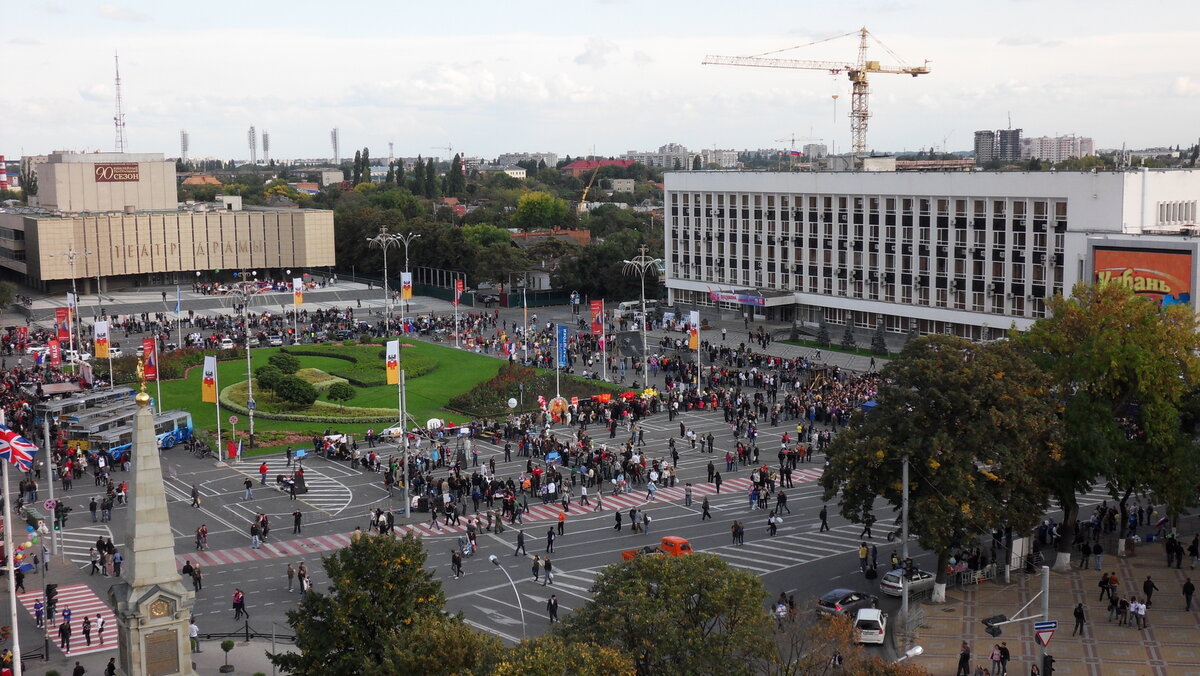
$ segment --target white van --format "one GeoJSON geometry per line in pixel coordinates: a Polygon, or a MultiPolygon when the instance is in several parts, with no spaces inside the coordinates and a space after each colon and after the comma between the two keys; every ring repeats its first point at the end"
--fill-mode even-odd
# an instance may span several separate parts
{"type": "MultiPolygon", "coordinates": [[[[641,300],[620,302],[614,312],[614,319],[625,319],[634,318],[641,313],[642,305],[641,300]]],[[[644,302],[647,313],[652,313],[657,309],[658,301],[653,299],[648,299],[644,302]]]]}

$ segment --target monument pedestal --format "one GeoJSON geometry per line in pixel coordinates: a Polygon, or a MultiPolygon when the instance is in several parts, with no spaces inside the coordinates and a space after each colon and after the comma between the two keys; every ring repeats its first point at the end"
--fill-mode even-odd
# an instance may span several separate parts
{"type": "Polygon", "coordinates": [[[154,676],[192,675],[191,650],[188,632],[193,593],[185,589],[180,582],[136,588],[123,581],[109,590],[109,598],[117,618],[120,672],[129,676],[137,675],[154,676]]]}

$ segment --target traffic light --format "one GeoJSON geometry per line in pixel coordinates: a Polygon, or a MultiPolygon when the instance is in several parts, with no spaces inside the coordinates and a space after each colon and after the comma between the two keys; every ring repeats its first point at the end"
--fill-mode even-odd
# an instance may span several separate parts
{"type": "Polygon", "coordinates": [[[46,601],[47,614],[52,617],[56,606],[58,591],[57,589],[58,585],[53,583],[45,584],[44,594],[46,601]]]}
{"type": "Polygon", "coordinates": [[[0,639],[5,640],[11,638],[12,632],[11,626],[5,625],[0,627],[0,639]]]}
{"type": "Polygon", "coordinates": [[[1001,635],[1002,631],[999,625],[1008,621],[1007,615],[998,615],[992,616],[982,620],[982,622],[985,626],[985,632],[993,637],[998,637],[1001,635]]]}
{"type": "Polygon", "coordinates": [[[1041,673],[1044,676],[1050,676],[1055,670],[1054,664],[1056,660],[1051,655],[1047,654],[1043,656],[1043,661],[1041,673]]]}

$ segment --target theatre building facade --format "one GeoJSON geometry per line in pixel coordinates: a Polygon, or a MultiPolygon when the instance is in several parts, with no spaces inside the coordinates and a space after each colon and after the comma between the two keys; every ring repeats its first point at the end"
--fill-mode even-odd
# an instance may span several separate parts
{"type": "Polygon", "coordinates": [[[217,204],[182,204],[178,203],[175,164],[159,154],[55,153],[36,166],[39,187],[38,206],[0,209],[0,267],[21,283],[48,291],[69,289],[73,277],[82,293],[91,293],[99,283],[101,289],[228,280],[235,271],[257,271],[261,277],[282,277],[286,271],[334,265],[333,211],[242,206],[239,197],[222,198],[217,204]]]}

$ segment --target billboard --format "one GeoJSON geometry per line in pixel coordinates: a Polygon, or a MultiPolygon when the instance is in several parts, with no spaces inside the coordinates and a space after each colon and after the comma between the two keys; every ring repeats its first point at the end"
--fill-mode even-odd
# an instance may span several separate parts
{"type": "Polygon", "coordinates": [[[1105,247],[1095,247],[1093,251],[1093,268],[1097,284],[1116,283],[1131,289],[1135,294],[1152,298],[1163,306],[1178,304],[1191,304],[1191,289],[1193,274],[1193,257],[1190,251],[1178,250],[1105,247]]]}
{"type": "Polygon", "coordinates": [[[96,182],[139,182],[139,163],[99,163],[94,166],[94,178],[96,182]]]}

